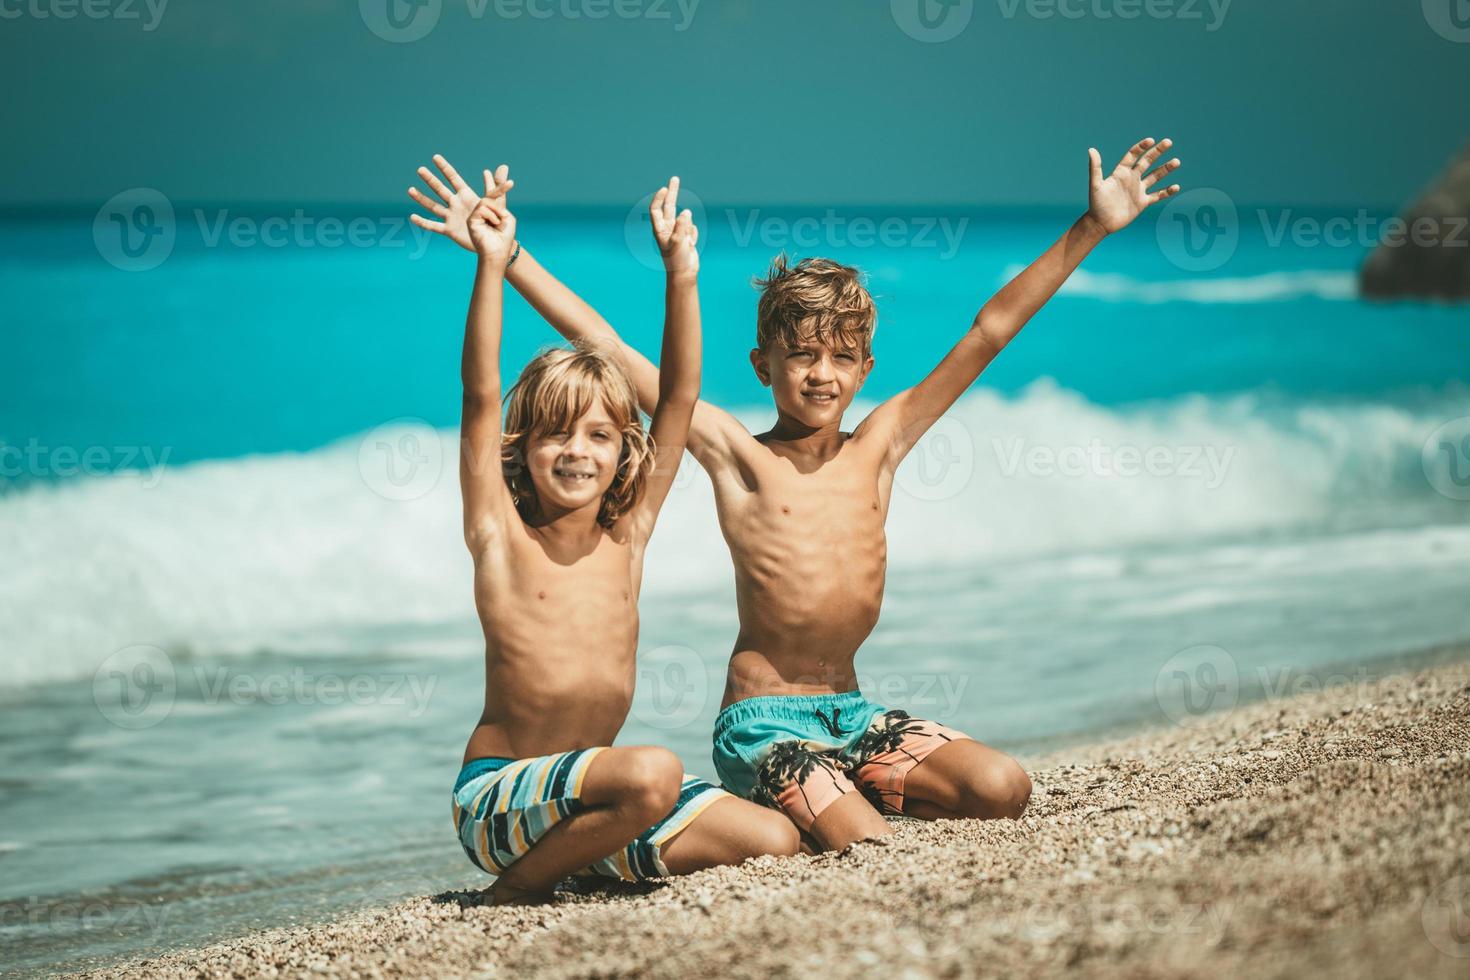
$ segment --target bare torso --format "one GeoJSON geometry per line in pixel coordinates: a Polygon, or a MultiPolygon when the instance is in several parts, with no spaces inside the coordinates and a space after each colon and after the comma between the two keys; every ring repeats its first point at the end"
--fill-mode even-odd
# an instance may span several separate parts
{"type": "Polygon", "coordinates": [[[635,677],[635,656],[638,632],[637,591],[641,559],[629,543],[603,531],[593,544],[571,549],[544,541],[536,530],[514,521],[504,543],[476,557],[475,598],[486,640],[486,687],[483,713],[469,740],[464,759],[491,756],[521,758],[611,744],[630,710],[635,677]]]}
{"type": "Polygon", "coordinates": [[[857,651],[877,623],[885,581],[886,541],[884,526],[891,490],[891,477],[883,477],[882,452],[850,435],[828,459],[784,455],[781,443],[750,441],[713,477],[720,522],[735,564],[740,631],[731,660],[723,704],[759,695],[841,692],[858,688],[853,662],[857,651]]]}

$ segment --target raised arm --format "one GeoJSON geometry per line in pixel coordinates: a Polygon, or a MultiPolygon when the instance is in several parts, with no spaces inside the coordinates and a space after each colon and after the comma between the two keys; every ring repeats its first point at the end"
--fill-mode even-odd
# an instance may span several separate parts
{"type": "MultiPolygon", "coordinates": [[[[507,280],[556,331],[569,341],[593,343],[615,352],[635,387],[642,410],[652,416],[660,397],[659,368],[633,346],[626,343],[600,314],[542,266],[524,245],[515,263],[508,272],[507,280]]],[[[443,176],[443,180],[427,167],[419,167],[418,174],[435,196],[411,186],[409,196],[440,220],[431,220],[415,213],[409,217],[416,226],[439,233],[472,251],[465,223],[468,216],[480,199],[443,155],[434,155],[433,162],[443,176]]],[[[701,400],[695,406],[687,447],[706,466],[735,439],[751,437],[735,417],[701,400]]]]}
{"type": "Polygon", "coordinates": [[[655,194],[650,207],[653,233],[666,269],[665,318],[661,357],[662,370],[655,370],[658,388],[657,403],[652,414],[650,432],[655,448],[655,463],[638,505],[625,516],[639,542],[647,540],[681,462],[699,395],[701,371],[701,329],[698,290],[699,255],[697,248],[698,229],[693,223],[691,210],[677,211],[679,179],[675,177],[655,194]]]}
{"type": "Polygon", "coordinates": [[[466,543],[475,555],[517,514],[502,471],[501,379],[499,365],[505,272],[515,238],[515,219],[505,207],[505,193],[512,186],[502,171],[498,179],[485,171],[486,193],[467,220],[467,233],[478,259],[462,354],[462,409],[460,466],[466,543]]]}
{"type": "Polygon", "coordinates": [[[1133,146],[1105,180],[1097,149],[1089,149],[1089,208],[1050,248],[985,303],[965,335],[922,382],[882,403],[859,427],[859,433],[876,435],[888,442],[888,464],[895,468],[933,423],[948,410],[1008,343],[1050,299],[1102,238],[1125,227],[1149,205],[1179,192],[1178,184],[1150,193],[1149,189],[1181,164],[1177,157],[1149,173],[1149,169],[1173,143],[1146,139],[1133,146]]]}

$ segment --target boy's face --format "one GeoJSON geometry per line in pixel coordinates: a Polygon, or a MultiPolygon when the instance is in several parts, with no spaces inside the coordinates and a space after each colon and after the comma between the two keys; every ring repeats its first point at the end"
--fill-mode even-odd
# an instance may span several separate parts
{"type": "Polygon", "coordinates": [[[771,388],[778,411],[812,428],[836,424],[861,388],[874,363],[872,356],[864,357],[859,348],[847,346],[836,336],[826,340],[805,334],[795,347],[788,347],[780,339],[770,344],[767,350],[753,349],[749,357],[760,380],[771,388]]]}
{"type": "Polygon", "coordinates": [[[527,447],[527,466],[543,512],[577,510],[589,505],[597,506],[615,479],[623,446],[622,433],[602,402],[598,401],[566,431],[538,433],[529,440],[527,447]]]}

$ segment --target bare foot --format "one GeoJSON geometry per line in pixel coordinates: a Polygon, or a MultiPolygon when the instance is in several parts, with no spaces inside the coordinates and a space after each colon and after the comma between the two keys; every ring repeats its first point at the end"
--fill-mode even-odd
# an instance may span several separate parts
{"type": "Polygon", "coordinates": [[[508,883],[503,879],[499,879],[489,889],[490,902],[491,906],[508,905],[536,905],[548,903],[553,900],[553,895],[548,892],[540,892],[516,887],[508,883]]]}

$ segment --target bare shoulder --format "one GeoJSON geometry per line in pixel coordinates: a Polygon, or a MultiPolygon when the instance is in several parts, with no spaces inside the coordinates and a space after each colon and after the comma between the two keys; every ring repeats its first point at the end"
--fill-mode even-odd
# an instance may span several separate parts
{"type": "Polygon", "coordinates": [[[754,452],[761,452],[765,449],[733,414],[701,399],[696,405],[687,447],[702,466],[710,473],[754,452]]]}

